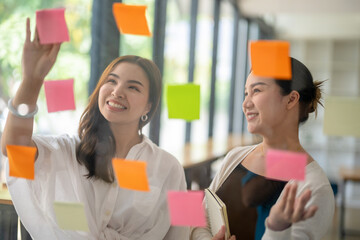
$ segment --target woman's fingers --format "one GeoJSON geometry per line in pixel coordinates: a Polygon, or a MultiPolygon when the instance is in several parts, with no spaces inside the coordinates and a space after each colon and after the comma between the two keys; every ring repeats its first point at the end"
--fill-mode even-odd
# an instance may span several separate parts
{"type": "Polygon", "coordinates": [[[25,41],[26,43],[30,43],[31,32],[30,27],[30,18],[27,18],[26,21],[26,36],[25,41]]]}
{"type": "Polygon", "coordinates": [[[222,226],[220,230],[218,232],[212,239],[213,240],[224,240],[225,238],[225,226],[222,226]]]}
{"type": "Polygon", "coordinates": [[[283,194],[283,195],[279,202],[279,208],[282,210],[284,210],[286,206],[286,202],[289,194],[290,186],[291,186],[290,184],[286,184],[286,185],[283,191],[284,191],[283,194]]]}
{"type": "Polygon", "coordinates": [[[57,43],[59,44],[53,44],[51,47],[51,49],[49,53],[49,57],[52,62],[55,62],[56,59],[59,51],[60,49],[61,43],[57,43]]]}
{"type": "Polygon", "coordinates": [[[39,37],[37,29],[37,26],[35,26],[35,32],[33,42],[36,43],[36,42],[39,43],[39,37]]]}
{"type": "Polygon", "coordinates": [[[313,217],[318,209],[318,207],[316,206],[312,206],[310,207],[306,210],[302,220],[305,220],[310,218],[313,217]]]}
{"type": "Polygon", "coordinates": [[[291,184],[289,188],[289,192],[287,196],[287,199],[285,199],[286,205],[284,211],[285,215],[291,219],[291,215],[292,217],[294,211],[294,207],[296,196],[297,188],[297,184],[295,183],[296,184],[291,184]]]}
{"type": "Polygon", "coordinates": [[[304,220],[303,219],[305,212],[305,207],[308,201],[310,200],[311,196],[311,191],[309,190],[307,190],[302,194],[301,195],[296,202],[295,206],[295,210],[293,215],[292,220],[295,222],[302,220],[304,220]]]}

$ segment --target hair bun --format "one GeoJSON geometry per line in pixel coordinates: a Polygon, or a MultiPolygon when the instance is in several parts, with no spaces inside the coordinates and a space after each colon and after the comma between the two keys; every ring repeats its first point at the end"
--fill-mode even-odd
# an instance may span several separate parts
{"type": "Polygon", "coordinates": [[[309,113],[315,112],[315,115],[317,112],[317,108],[319,103],[322,107],[323,105],[321,101],[322,92],[321,89],[322,86],[324,81],[314,81],[314,96],[311,103],[309,105],[309,113]]]}

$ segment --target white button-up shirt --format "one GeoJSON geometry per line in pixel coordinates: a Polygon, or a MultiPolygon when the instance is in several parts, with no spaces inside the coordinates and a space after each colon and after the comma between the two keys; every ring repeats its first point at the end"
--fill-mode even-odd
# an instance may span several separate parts
{"type": "Polygon", "coordinates": [[[189,229],[185,227],[176,227],[170,226],[170,222],[167,203],[167,191],[172,190],[186,190],[186,185],[183,168],[175,157],[158,147],[144,136],[142,142],[132,147],[125,159],[147,161],[147,172],[150,188],[149,192],[136,191],[119,188],[117,183],[107,183],[101,180],[89,179],[85,177],[88,171],[84,166],[79,164],[76,159],[76,146],[79,142],[78,137],[71,137],[65,134],[59,137],[43,136],[34,136],[33,139],[38,149],[38,157],[35,163],[35,181],[19,178],[9,177],[7,168],[7,183],[15,208],[18,213],[23,224],[34,239],[88,239],[149,240],[172,239],[177,240],[188,239],[189,229]],[[53,201],[74,202],[80,202],[84,204],[85,212],[90,232],[72,231],[60,229],[56,222],[56,218],[53,207],[53,201]]]}

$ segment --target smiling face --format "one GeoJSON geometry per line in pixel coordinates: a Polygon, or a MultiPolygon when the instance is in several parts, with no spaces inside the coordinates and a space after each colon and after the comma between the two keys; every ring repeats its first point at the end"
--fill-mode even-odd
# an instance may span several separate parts
{"type": "Polygon", "coordinates": [[[151,103],[148,103],[149,95],[149,81],[143,69],[136,64],[125,62],[121,62],[109,73],[99,91],[98,103],[100,112],[110,124],[128,124],[136,126],[138,130],[140,117],[150,111],[151,107],[151,103]]]}
{"type": "Polygon", "coordinates": [[[248,124],[248,132],[255,134],[266,135],[270,133],[268,132],[274,130],[281,125],[285,118],[287,110],[287,97],[282,95],[280,87],[276,84],[274,80],[269,78],[264,78],[256,76],[251,73],[248,77],[245,87],[245,99],[243,103],[243,111],[246,117],[248,124]]]}

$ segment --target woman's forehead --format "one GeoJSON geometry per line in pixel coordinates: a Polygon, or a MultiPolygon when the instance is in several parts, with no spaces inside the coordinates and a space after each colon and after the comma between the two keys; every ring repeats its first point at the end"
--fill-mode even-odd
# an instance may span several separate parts
{"type": "Polygon", "coordinates": [[[245,88],[252,88],[253,86],[260,85],[271,85],[275,83],[275,82],[273,78],[262,77],[258,76],[255,75],[251,72],[248,77],[246,81],[245,88]]]}
{"type": "Polygon", "coordinates": [[[119,79],[122,78],[129,78],[123,80],[129,80],[129,79],[133,80],[137,80],[147,84],[149,81],[148,77],[146,73],[142,67],[135,63],[128,62],[124,61],[125,62],[121,62],[118,64],[110,71],[108,76],[112,75],[116,75],[119,79]]]}

